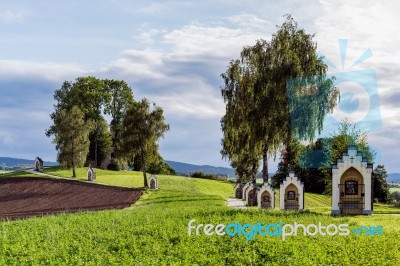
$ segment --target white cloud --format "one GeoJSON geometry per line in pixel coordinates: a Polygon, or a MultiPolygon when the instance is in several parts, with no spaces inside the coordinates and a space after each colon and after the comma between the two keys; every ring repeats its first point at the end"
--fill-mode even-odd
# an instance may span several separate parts
{"type": "Polygon", "coordinates": [[[78,65],[73,64],[69,64],[45,63],[41,63],[25,61],[15,60],[0,60],[0,75],[7,78],[14,77],[38,77],[53,81],[58,81],[67,79],[71,79],[81,75],[90,74],[91,72],[78,65]]]}
{"type": "Polygon", "coordinates": [[[23,13],[19,13],[8,10],[4,11],[1,11],[0,14],[0,22],[7,23],[22,23],[24,18],[24,14],[23,13]]]}

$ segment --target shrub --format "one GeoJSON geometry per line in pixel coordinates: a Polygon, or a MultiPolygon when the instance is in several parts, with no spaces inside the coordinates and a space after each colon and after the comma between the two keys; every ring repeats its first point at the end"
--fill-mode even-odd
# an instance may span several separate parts
{"type": "Polygon", "coordinates": [[[392,193],[392,196],[395,201],[400,201],[400,192],[398,191],[396,191],[392,193]]]}
{"type": "Polygon", "coordinates": [[[119,171],[121,169],[118,163],[115,159],[112,159],[110,163],[108,164],[107,168],[108,170],[119,171]]]}
{"type": "Polygon", "coordinates": [[[192,172],[190,176],[194,178],[210,179],[213,180],[226,181],[227,179],[226,177],[218,176],[219,175],[207,174],[202,172],[196,171],[198,172],[192,172]]]}

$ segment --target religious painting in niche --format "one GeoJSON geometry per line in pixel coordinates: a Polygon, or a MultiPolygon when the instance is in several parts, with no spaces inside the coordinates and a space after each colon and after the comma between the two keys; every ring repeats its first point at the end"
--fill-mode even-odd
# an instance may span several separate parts
{"type": "Polygon", "coordinates": [[[357,195],[358,193],[358,182],[356,181],[352,181],[352,180],[350,181],[346,181],[345,184],[345,195],[357,195]]]}
{"type": "Polygon", "coordinates": [[[270,197],[268,196],[263,196],[263,201],[265,202],[269,202],[270,201],[270,197]]]}
{"type": "Polygon", "coordinates": [[[293,191],[288,191],[287,195],[287,199],[290,200],[295,200],[295,192],[293,191]]]}

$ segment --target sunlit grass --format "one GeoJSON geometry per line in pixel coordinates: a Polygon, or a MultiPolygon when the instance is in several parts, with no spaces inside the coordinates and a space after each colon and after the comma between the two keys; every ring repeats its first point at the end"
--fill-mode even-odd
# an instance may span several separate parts
{"type": "MultiPolygon", "coordinates": [[[[159,175],[159,190],[147,190],[141,199],[130,208],[120,210],[76,213],[14,221],[0,221],[0,265],[38,265],[43,264],[66,265],[254,265],[397,265],[400,260],[400,247],[398,243],[400,232],[398,225],[400,217],[391,214],[364,216],[333,217],[325,213],[330,211],[330,196],[306,193],[305,198],[305,208],[309,210],[302,213],[273,210],[261,210],[254,208],[247,210],[238,210],[227,207],[226,198],[233,196],[233,184],[217,181],[183,177],[159,175]],[[258,222],[265,224],[282,222],[289,223],[316,224],[320,222],[325,225],[332,224],[348,223],[351,227],[379,225],[384,228],[384,236],[377,237],[359,236],[293,236],[284,241],[280,237],[255,236],[253,240],[247,242],[244,236],[207,236],[203,233],[199,236],[188,236],[188,222],[192,219],[196,219],[196,223],[226,224],[236,222],[254,224],[258,222]]],[[[97,182],[143,187],[143,175],[138,172],[117,172],[97,170],[97,182]]],[[[72,176],[68,170],[55,169],[46,173],[67,177],[72,176]]],[[[86,168],[78,169],[78,179],[86,179],[86,168]]],[[[23,177],[32,174],[17,173],[23,177]]]]}

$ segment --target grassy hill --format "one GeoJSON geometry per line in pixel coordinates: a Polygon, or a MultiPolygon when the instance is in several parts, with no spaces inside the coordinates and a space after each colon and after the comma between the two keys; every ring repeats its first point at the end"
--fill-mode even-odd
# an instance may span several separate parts
{"type": "MultiPolygon", "coordinates": [[[[252,208],[245,210],[230,209],[226,205],[226,198],[232,196],[233,184],[218,181],[170,176],[159,176],[159,190],[153,191],[147,190],[142,198],[134,205],[126,209],[120,210],[67,214],[15,221],[0,221],[1,236],[0,241],[0,265],[48,264],[61,265],[251,265],[303,265],[328,264],[345,265],[356,264],[379,265],[395,265],[400,263],[400,247],[398,243],[400,232],[398,225],[400,217],[390,214],[379,214],[371,216],[332,217],[323,213],[329,212],[330,198],[322,195],[306,194],[305,205],[310,211],[300,213],[252,208]],[[203,232],[200,236],[188,235],[188,222],[194,218],[196,224],[227,224],[235,222],[252,224],[287,223],[318,224],[320,221],[323,225],[346,223],[352,227],[378,225],[384,227],[384,236],[349,235],[345,237],[337,236],[305,236],[289,237],[283,242],[281,238],[256,235],[252,240],[247,241],[245,236],[206,236],[203,232]]],[[[144,181],[140,172],[114,172],[97,170],[97,181],[113,185],[142,186],[144,181]]],[[[69,172],[54,168],[47,172],[59,176],[71,176],[69,172]]],[[[85,178],[86,169],[79,169],[78,178],[85,178]]],[[[21,177],[31,175],[19,173],[21,177]]]]}

